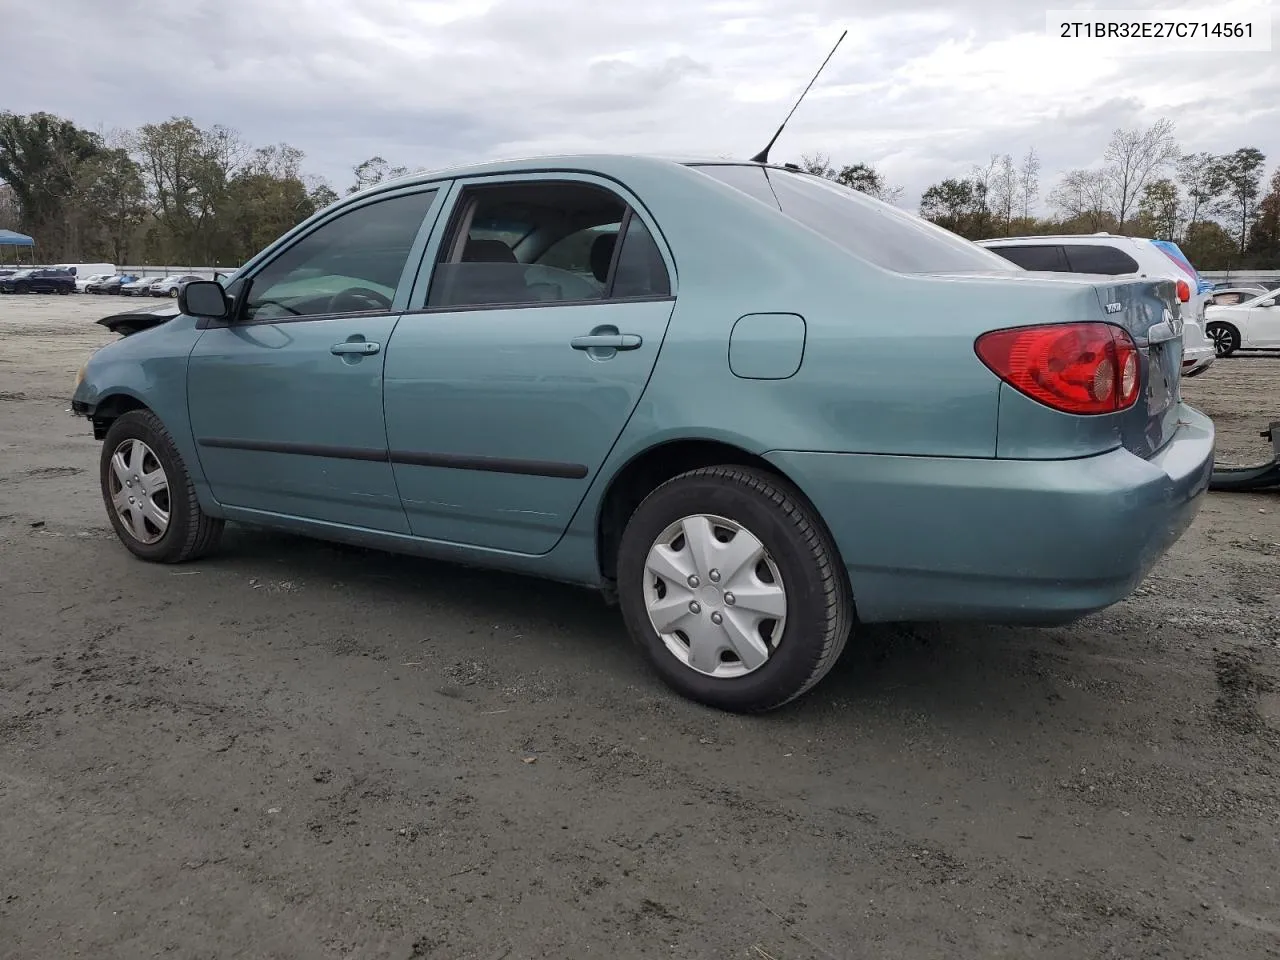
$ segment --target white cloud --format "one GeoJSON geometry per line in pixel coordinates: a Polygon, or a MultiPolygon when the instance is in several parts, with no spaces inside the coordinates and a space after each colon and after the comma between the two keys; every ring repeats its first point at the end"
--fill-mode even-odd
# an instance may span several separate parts
{"type": "Polygon", "coordinates": [[[931,181],[963,173],[995,151],[1019,154],[1034,145],[1044,161],[1046,182],[1059,170],[1090,163],[1099,156],[1112,129],[1170,116],[1185,147],[1223,152],[1248,144],[1280,155],[1280,60],[1270,53],[1107,58],[1100,47],[1056,42],[1045,35],[1044,10],[1017,0],[902,0],[889,10],[868,0],[814,0],[801,8],[780,0],[650,1],[644,5],[560,0],[178,0],[161,11],[141,0],[47,0],[39,17],[6,19],[6,104],[19,111],[52,110],[88,126],[125,127],[187,113],[202,124],[229,124],[255,143],[287,141],[307,151],[309,168],[344,186],[352,166],[374,153],[406,165],[435,167],[472,159],[578,150],[749,156],[762,146],[843,27],[850,35],[774,150],[779,160],[822,151],[838,162],[877,162],[912,198],[931,181]]]}

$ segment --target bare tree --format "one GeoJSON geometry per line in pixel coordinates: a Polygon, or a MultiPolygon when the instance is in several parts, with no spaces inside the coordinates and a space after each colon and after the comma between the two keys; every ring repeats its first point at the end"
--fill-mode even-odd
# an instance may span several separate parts
{"type": "Polygon", "coordinates": [[[1096,231],[1101,230],[1108,220],[1108,183],[1105,174],[1095,170],[1078,169],[1065,173],[1048,198],[1050,203],[1068,219],[1081,221],[1089,230],[1096,231]]]}
{"type": "Polygon", "coordinates": [[[1000,228],[1006,236],[1010,233],[1014,215],[1019,199],[1019,174],[1010,154],[1006,154],[993,159],[993,171],[990,179],[989,194],[989,204],[996,220],[996,226],[1000,228]]]}
{"type": "Polygon", "coordinates": [[[991,154],[988,162],[985,166],[974,164],[968,179],[973,185],[974,218],[977,237],[982,238],[989,236],[991,228],[993,188],[1000,160],[999,154],[991,154]]]}
{"type": "Polygon", "coordinates": [[[1225,190],[1220,168],[1213,155],[1207,152],[1200,152],[1181,156],[1177,162],[1178,175],[1181,187],[1187,193],[1185,230],[1190,231],[1212,207],[1225,190]]]}
{"type": "Polygon", "coordinates": [[[1134,212],[1147,183],[1157,174],[1178,158],[1179,152],[1173,136],[1173,122],[1162,117],[1148,129],[1116,129],[1105,153],[1105,180],[1109,205],[1118,222],[1118,228],[1122,233],[1130,214],[1134,212]]]}
{"type": "Polygon", "coordinates": [[[1022,218],[1029,221],[1035,200],[1039,194],[1039,175],[1041,167],[1041,161],[1032,146],[1023,159],[1019,173],[1019,188],[1022,205],[1022,218]]]}

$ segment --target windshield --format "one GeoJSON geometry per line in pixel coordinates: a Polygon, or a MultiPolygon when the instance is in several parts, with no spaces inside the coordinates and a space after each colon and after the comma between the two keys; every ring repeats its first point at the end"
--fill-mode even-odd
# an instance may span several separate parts
{"type": "Polygon", "coordinates": [[[755,187],[754,178],[763,174],[781,211],[849,252],[884,269],[902,273],[987,272],[1022,273],[1020,269],[1006,259],[928,221],[855,190],[816,176],[771,167],[727,165],[698,165],[699,170],[766,203],[769,193],[755,187]]]}

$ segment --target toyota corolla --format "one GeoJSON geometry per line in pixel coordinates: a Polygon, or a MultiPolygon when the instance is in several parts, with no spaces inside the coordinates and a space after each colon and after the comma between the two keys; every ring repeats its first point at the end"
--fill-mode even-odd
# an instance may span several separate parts
{"type": "Polygon", "coordinates": [[[122,543],[141,559],[186,562],[212,551],[227,520],[578,583],[617,598],[626,627],[664,680],[687,696],[726,709],[760,712],[801,696],[831,668],[857,624],[906,620],[974,620],[1044,624],[1068,622],[1125,599],[1193,519],[1211,477],[1213,423],[1180,400],[1181,325],[1172,281],[1027,273],[974,244],[870,197],[785,166],[598,155],[500,163],[405,177],[344,199],[295,228],[245,264],[228,283],[187,282],[170,312],[133,318],[83,369],[72,402],[103,442],[100,477],[105,509],[122,543]]]}

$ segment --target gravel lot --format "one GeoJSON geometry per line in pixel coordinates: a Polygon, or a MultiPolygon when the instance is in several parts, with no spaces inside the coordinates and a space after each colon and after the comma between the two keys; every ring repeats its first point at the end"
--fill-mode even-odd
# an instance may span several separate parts
{"type": "MultiPolygon", "coordinates": [[[[714,713],[668,694],[631,649],[617,616],[588,592],[230,527],[219,556],[178,570],[134,562],[110,533],[96,483],[98,444],[66,410],[74,372],[91,349],[113,338],[91,321],[127,305],[100,297],[0,297],[0,957],[24,958],[261,957],[298,958],[795,958],[1280,957],[1280,560],[1280,495],[1211,495],[1196,523],[1133,599],[1069,628],[1041,630],[926,625],[862,631],[830,677],[796,707],[755,720],[714,713]]],[[[1184,392],[1218,421],[1223,459],[1265,460],[1260,430],[1280,414],[1280,357],[1221,360],[1184,392]]]]}

